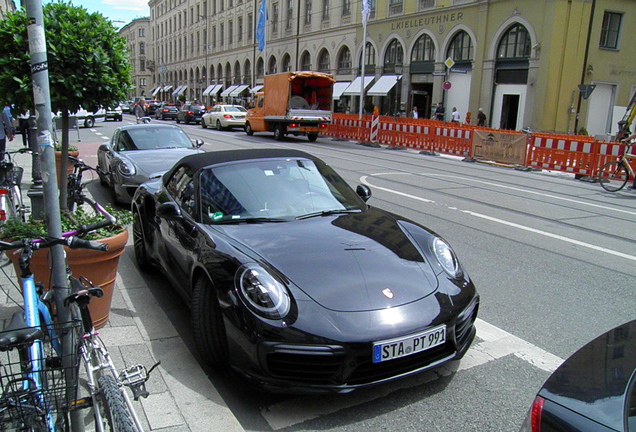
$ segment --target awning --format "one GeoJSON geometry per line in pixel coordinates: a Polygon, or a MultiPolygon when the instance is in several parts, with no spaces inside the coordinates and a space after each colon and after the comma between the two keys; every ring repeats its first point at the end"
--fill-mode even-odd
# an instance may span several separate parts
{"type": "Polygon", "coordinates": [[[176,96],[177,97],[183,93],[187,88],[188,86],[186,85],[184,85],[180,87],[176,92],[177,93],[176,96]]]}
{"type": "Polygon", "coordinates": [[[249,86],[247,85],[240,85],[229,94],[230,97],[239,97],[242,92],[246,90],[249,86]]]}
{"type": "Polygon", "coordinates": [[[209,94],[216,85],[214,84],[207,86],[206,89],[202,92],[202,96],[208,96],[209,94]]]}
{"type": "MultiPolygon", "coordinates": [[[[343,92],[340,96],[359,96],[360,94],[361,77],[356,77],[354,81],[343,92]]],[[[364,85],[365,89],[370,85],[374,78],[374,76],[364,76],[364,85]]]]}
{"type": "Polygon", "coordinates": [[[260,91],[264,86],[262,85],[257,85],[248,91],[252,94],[254,94],[260,91]]]}
{"type": "Polygon", "coordinates": [[[240,85],[231,85],[231,86],[224,90],[220,95],[222,97],[227,97],[240,85]]]}
{"type": "Polygon", "coordinates": [[[390,75],[383,75],[367,92],[367,96],[387,96],[390,90],[394,87],[398,79],[402,76],[390,75]]]}
{"type": "Polygon", "coordinates": [[[171,85],[167,85],[161,89],[162,92],[166,92],[171,90],[174,87],[171,85]]]}
{"type": "Polygon", "coordinates": [[[175,97],[177,97],[178,94],[180,94],[181,88],[185,86],[179,86],[172,92],[172,96],[175,97]]]}
{"type": "Polygon", "coordinates": [[[160,86],[156,88],[151,92],[152,96],[154,96],[164,87],[160,86]]]}
{"type": "MultiPolygon", "coordinates": [[[[351,84],[351,82],[335,82],[333,86],[333,97],[332,95],[333,100],[338,100],[342,94],[351,84]]],[[[358,89],[358,95],[359,93],[359,87],[358,89]]]]}

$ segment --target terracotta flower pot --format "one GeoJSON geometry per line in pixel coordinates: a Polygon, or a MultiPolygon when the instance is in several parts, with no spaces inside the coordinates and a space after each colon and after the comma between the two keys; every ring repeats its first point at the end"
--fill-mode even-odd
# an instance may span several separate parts
{"type": "MultiPolygon", "coordinates": [[[[74,276],[85,276],[96,286],[100,286],[104,292],[104,296],[100,298],[92,298],[89,307],[95,328],[98,329],[104,326],[108,321],[115,281],[117,272],[119,257],[124,251],[128,238],[128,230],[113,236],[98,241],[109,245],[108,251],[104,252],[80,249],[74,249],[65,248],[68,263],[74,276]]],[[[51,288],[51,281],[49,265],[48,249],[35,251],[31,260],[31,270],[34,275],[35,281],[44,283],[45,288],[51,288]]],[[[19,278],[18,255],[8,251],[7,255],[12,262],[19,278]]]]}
{"type": "MultiPolygon", "coordinates": [[[[56,170],[58,181],[58,185],[59,187],[61,165],[62,153],[61,151],[55,151],[55,156],[56,170]]],[[[73,166],[69,161],[67,164],[67,175],[73,173],[73,166]]],[[[71,156],[75,157],[79,157],[79,151],[68,151],[68,155],[71,156]]]]}

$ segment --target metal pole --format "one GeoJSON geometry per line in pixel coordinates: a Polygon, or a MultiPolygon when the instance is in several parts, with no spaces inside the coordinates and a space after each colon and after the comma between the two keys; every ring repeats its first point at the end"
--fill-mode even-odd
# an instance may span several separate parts
{"type": "Polygon", "coordinates": [[[36,122],[36,118],[32,110],[29,118],[28,139],[29,148],[32,152],[32,184],[27,193],[31,203],[31,217],[36,220],[42,220],[44,216],[44,195],[42,179],[40,158],[38,154],[37,137],[38,136],[36,122]]]}

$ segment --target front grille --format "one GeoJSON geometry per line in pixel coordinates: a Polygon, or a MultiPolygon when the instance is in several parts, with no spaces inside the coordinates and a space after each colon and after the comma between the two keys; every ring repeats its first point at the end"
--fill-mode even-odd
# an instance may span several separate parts
{"type": "Polygon", "coordinates": [[[274,352],[267,353],[267,366],[270,373],[276,378],[287,379],[295,381],[321,384],[332,383],[334,375],[340,370],[344,361],[345,357],[344,351],[336,352],[330,349],[322,349],[319,347],[292,347],[278,346],[274,352]]]}

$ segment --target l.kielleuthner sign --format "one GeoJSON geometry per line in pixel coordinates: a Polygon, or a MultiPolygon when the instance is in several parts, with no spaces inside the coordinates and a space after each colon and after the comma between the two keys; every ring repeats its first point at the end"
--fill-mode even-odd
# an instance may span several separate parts
{"type": "Polygon", "coordinates": [[[437,25],[454,22],[461,21],[464,19],[464,12],[457,12],[455,13],[451,13],[440,15],[425,17],[402,20],[403,21],[396,21],[391,24],[391,30],[399,30],[411,28],[418,28],[428,26],[437,25]]]}

